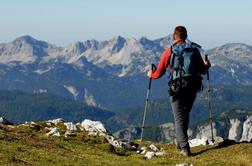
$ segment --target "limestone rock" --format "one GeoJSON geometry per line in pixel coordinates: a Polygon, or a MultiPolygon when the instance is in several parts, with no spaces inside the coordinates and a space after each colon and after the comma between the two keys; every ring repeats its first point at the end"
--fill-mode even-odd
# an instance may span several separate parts
{"type": "Polygon", "coordinates": [[[106,130],[102,123],[98,121],[92,121],[88,119],[85,119],[81,124],[81,125],[86,131],[93,132],[106,132],[106,130]]]}
{"type": "Polygon", "coordinates": [[[7,125],[12,125],[12,123],[8,121],[8,120],[3,117],[0,117],[0,124],[7,125]]]}
{"type": "Polygon", "coordinates": [[[153,158],[155,155],[155,153],[153,152],[147,152],[145,155],[146,158],[149,159],[153,158]]]}

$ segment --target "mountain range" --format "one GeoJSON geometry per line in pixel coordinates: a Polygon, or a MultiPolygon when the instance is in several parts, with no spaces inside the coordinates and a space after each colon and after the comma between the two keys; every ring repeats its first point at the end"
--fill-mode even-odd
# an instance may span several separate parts
{"type": "MultiPolygon", "coordinates": [[[[147,83],[146,73],[150,68],[151,63],[157,64],[163,51],[168,47],[171,42],[171,35],[155,40],[151,40],[145,37],[138,39],[118,36],[106,41],[89,40],[82,42],[75,42],[63,47],[37,40],[30,36],[24,36],[17,38],[12,42],[0,44],[0,89],[19,90],[32,93],[50,93],[67,98],[77,100],[87,104],[109,110],[114,112],[118,112],[126,108],[138,106],[143,104],[145,98],[147,83]]],[[[232,43],[204,51],[209,55],[212,66],[210,76],[212,85],[252,85],[252,55],[252,46],[240,43],[232,43]]],[[[153,82],[152,96],[154,99],[167,97],[167,80],[164,78],[153,82]]]]}

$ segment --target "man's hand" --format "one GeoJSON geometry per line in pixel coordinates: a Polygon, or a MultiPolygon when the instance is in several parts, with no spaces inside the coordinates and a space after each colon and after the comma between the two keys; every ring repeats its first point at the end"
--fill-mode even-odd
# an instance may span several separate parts
{"type": "Polygon", "coordinates": [[[211,66],[211,64],[209,60],[205,60],[204,63],[206,66],[208,70],[211,66]]]}
{"type": "Polygon", "coordinates": [[[153,71],[148,71],[147,76],[147,77],[151,78],[152,72],[153,71]]]}

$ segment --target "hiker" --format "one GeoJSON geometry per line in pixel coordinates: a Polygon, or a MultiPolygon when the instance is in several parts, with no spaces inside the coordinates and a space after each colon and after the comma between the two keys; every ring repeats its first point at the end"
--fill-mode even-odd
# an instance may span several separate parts
{"type": "Polygon", "coordinates": [[[186,44],[187,34],[187,29],[183,26],[178,26],[174,29],[173,38],[173,44],[163,52],[157,70],[153,72],[149,71],[147,75],[150,78],[157,79],[161,77],[165,74],[167,66],[170,66],[170,72],[169,89],[170,101],[173,112],[175,123],[176,138],[177,144],[177,149],[180,149],[183,156],[190,156],[191,154],[189,145],[187,132],[189,125],[189,114],[192,108],[193,103],[196,97],[197,91],[202,90],[202,79],[201,74],[206,74],[211,65],[208,60],[204,61],[203,60],[200,53],[198,49],[200,46],[192,42],[186,44]]]}

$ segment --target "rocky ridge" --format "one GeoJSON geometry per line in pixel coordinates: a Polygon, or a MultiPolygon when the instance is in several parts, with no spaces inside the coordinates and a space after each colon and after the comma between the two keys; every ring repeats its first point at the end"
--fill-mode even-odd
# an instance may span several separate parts
{"type": "MultiPolygon", "coordinates": [[[[213,122],[213,135],[216,140],[232,140],[238,142],[252,142],[252,118],[251,111],[247,110],[242,110],[239,109],[228,112],[224,112],[221,116],[215,118],[213,122]]],[[[167,123],[156,127],[150,128],[146,127],[146,135],[147,139],[158,142],[169,143],[173,142],[175,138],[175,127],[173,123],[167,123]],[[155,135],[150,135],[153,134],[155,135]]],[[[188,130],[188,134],[192,140],[194,138],[198,140],[196,144],[200,143],[201,144],[206,144],[211,143],[211,134],[209,120],[206,120],[205,122],[194,126],[188,130]]],[[[128,140],[128,141],[136,139],[140,137],[140,133],[141,129],[132,127],[131,128],[123,129],[113,134],[119,138],[128,140]]],[[[194,140],[190,142],[196,142],[194,140]]]]}

